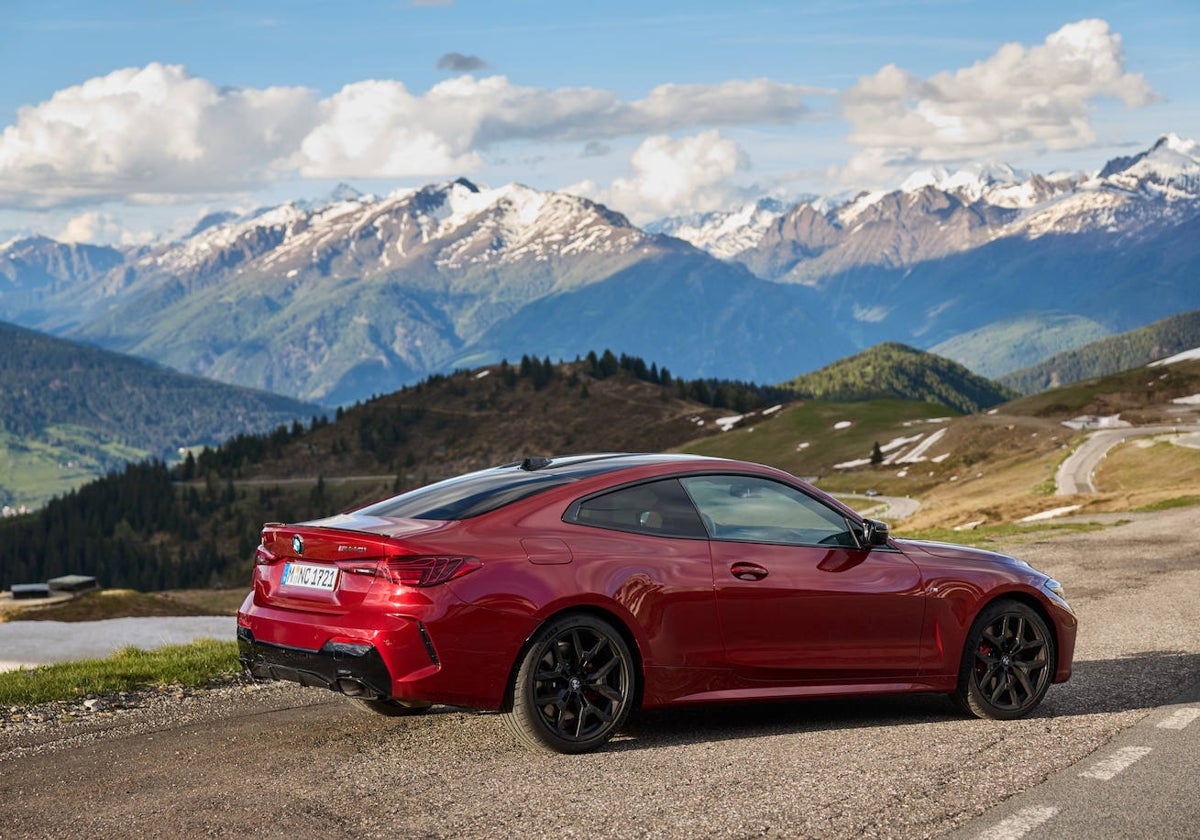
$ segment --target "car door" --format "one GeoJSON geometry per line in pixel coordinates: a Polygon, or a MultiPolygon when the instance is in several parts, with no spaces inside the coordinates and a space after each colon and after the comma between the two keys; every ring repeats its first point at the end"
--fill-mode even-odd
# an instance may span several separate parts
{"type": "Polygon", "coordinates": [[[861,548],[845,514],[798,488],[763,477],[744,475],[703,475],[681,479],[709,532],[718,614],[728,660],[739,676],[759,680],[824,683],[907,680],[917,674],[924,601],[919,569],[903,554],[887,547],[861,548]]]}

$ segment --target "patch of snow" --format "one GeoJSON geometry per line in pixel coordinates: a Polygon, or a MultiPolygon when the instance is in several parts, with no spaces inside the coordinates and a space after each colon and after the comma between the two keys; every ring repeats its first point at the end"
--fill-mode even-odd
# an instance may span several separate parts
{"type": "Polygon", "coordinates": [[[931,462],[939,464],[943,462],[949,457],[951,453],[944,453],[944,454],[934,457],[930,459],[931,462]]]}
{"type": "Polygon", "coordinates": [[[881,446],[880,450],[885,453],[890,452],[901,447],[919,440],[925,433],[919,433],[913,436],[896,438],[881,446]]]}
{"type": "Polygon", "coordinates": [[[850,469],[866,465],[870,463],[870,458],[865,459],[856,459],[851,461],[839,463],[834,465],[834,469],[850,469]]]}
{"type": "Polygon", "coordinates": [[[1082,505],[1077,504],[1052,509],[1027,516],[1019,520],[1021,522],[1030,522],[1046,520],[1071,513],[1081,508],[1082,505]]]}
{"type": "Polygon", "coordinates": [[[1200,360],[1200,348],[1196,348],[1162,359],[1150,363],[1149,367],[1156,367],[1185,361],[1200,360]]]}
{"type": "Polygon", "coordinates": [[[878,190],[863,193],[848,204],[842,206],[836,213],[843,227],[850,227],[865,211],[890,194],[888,190],[878,190]]]}
{"type": "Polygon", "coordinates": [[[795,447],[796,451],[802,451],[810,447],[810,442],[800,442],[795,447]]]}
{"type": "Polygon", "coordinates": [[[768,416],[777,412],[783,408],[782,404],[779,404],[763,410],[762,413],[763,416],[768,416]]]}
{"type": "Polygon", "coordinates": [[[490,374],[490,370],[485,369],[480,371],[473,377],[477,380],[482,379],[486,377],[490,374]]]}
{"type": "Polygon", "coordinates": [[[900,478],[905,478],[908,474],[908,469],[902,469],[896,475],[900,478]]]}
{"type": "Polygon", "coordinates": [[[908,453],[897,460],[897,463],[916,463],[920,461],[926,460],[925,453],[946,434],[946,429],[939,429],[915,447],[908,453]]]}
{"type": "Polygon", "coordinates": [[[953,530],[958,531],[964,531],[973,530],[984,523],[986,520],[974,520],[955,527],[954,525],[953,530]]]}
{"type": "Polygon", "coordinates": [[[714,421],[721,429],[721,431],[726,432],[739,422],[744,419],[744,415],[734,415],[725,417],[718,418],[714,421]]]}
{"type": "Polygon", "coordinates": [[[851,421],[839,421],[834,424],[833,428],[836,430],[843,430],[849,428],[853,425],[851,421]]]}

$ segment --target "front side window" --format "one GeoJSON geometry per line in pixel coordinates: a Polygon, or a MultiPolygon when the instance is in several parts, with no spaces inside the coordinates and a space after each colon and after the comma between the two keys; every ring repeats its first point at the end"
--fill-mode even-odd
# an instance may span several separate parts
{"type": "Polygon", "coordinates": [[[706,538],[706,533],[691,501],[677,479],[669,479],[624,488],[577,502],[568,511],[565,518],[576,523],[611,529],[664,537],[706,538]]]}
{"type": "Polygon", "coordinates": [[[858,547],[858,543],[844,515],[793,487],[769,479],[740,475],[707,475],[682,478],[681,482],[700,513],[704,526],[713,539],[783,544],[858,547]]]}

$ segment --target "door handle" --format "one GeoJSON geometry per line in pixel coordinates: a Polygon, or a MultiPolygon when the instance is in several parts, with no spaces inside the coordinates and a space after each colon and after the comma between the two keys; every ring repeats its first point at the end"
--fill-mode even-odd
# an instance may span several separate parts
{"type": "Polygon", "coordinates": [[[736,578],[746,581],[754,581],[764,579],[768,574],[768,570],[756,564],[745,562],[739,562],[733,564],[730,569],[732,575],[736,578]]]}

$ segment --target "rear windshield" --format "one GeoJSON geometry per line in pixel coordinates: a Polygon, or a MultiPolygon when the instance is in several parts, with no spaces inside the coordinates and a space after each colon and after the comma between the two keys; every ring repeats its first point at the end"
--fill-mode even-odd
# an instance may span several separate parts
{"type": "Polygon", "coordinates": [[[459,520],[475,517],[575,480],[568,476],[509,469],[497,469],[456,477],[408,492],[361,509],[358,513],[377,517],[431,520],[459,520]]]}

